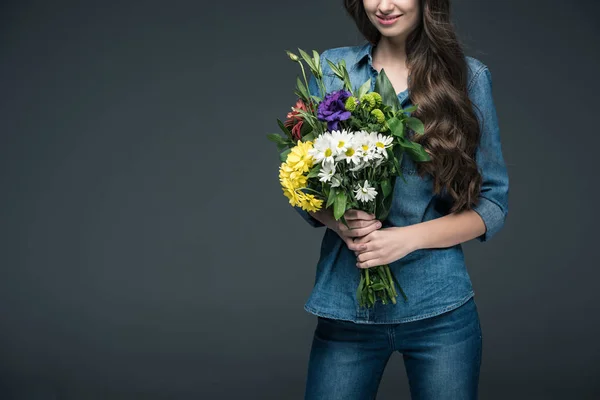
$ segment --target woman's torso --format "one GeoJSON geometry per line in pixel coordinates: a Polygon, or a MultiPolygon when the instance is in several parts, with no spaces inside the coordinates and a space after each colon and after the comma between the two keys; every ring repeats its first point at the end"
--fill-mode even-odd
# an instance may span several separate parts
{"type": "MultiPolygon", "coordinates": [[[[356,292],[360,279],[360,269],[356,267],[356,256],[335,232],[326,228],[322,241],[313,289],[304,307],[307,311],[319,316],[352,321],[359,323],[402,323],[437,315],[455,308],[465,303],[474,293],[464,260],[461,244],[445,248],[432,248],[417,250],[389,265],[409,300],[398,297],[397,304],[383,304],[378,299],[374,308],[368,309],[358,307],[356,292]]],[[[448,215],[449,202],[442,197],[433,193],[432,177],[428,175],[422,177],[417,174],[415,163],[406,155],[402,157],[401,166],[405,181],[400,177],[396,178],[391,209],[387,219],[383,221],[383,228],[392,226],[399,227],[411,225],[448,215]]],[[[371,77],[371,90],[373,90],[378,73],[372,65],[372,45],[366,42],[364,45],[340,47],[327,50],[321,54],[325,88],[328,92],[342,88],[342,81],[335,76],[324,59],[329,59],[336,64],[341,59],[345,60],[353,88],[358,88],[371,77]]],[[[408,89],[397,94],[404,109],[411,105],[408,89]]],[[[467,56],[470,76],[480,65],[480,61],[467,56]]]]}

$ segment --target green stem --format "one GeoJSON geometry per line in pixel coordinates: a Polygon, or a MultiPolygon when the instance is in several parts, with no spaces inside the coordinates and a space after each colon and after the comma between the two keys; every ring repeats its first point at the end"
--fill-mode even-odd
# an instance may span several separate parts
{"type": "Polygon", "coordinates": [[[401,286],[394,275],[391,274],[391,271],[388,271],[390,276],[394,279],[394,281],[398,286],[398,288],[400,291],[406,302],[408,299],[401,286]]]}
{"type": "Polygon", "coordinates": [[[311,191],[322,196],[324,194],[320,192],[315,190],[308,187],[304,187],[303,189],[302,187],[302,190],[306,190],[311,191]]]}
{"type": "Polygon", "coordinates": [[[388,264],[386,264],[385,269],[386,274],[388,278],[388,280],[394,296],[397,296],[397,293],[395,289],[394,280],[392,279],[390,267],[388,264]]]}
{"type": "MultiPolygon", "coordinates": [[[[314,109],[316,114],[316,106],[314,103],[311,95],[309,86],[304,67],[302,61],[299,61],[299,62],[302,72],[308,96],[308,100],[310,105],[310,110],[312,114],[314,109]]],[[[317,136],[323,132],[318,131],[316,136],[317,136]]],[[[317,127],[320,125],[318,123],[314,125],[317,127]]]]}

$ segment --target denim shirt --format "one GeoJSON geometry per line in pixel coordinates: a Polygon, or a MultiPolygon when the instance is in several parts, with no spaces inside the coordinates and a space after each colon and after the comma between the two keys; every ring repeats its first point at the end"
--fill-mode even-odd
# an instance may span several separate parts
{"type": "MultiPolygon", "coordinates": [[[[306,311],[318,316],[369,324],[402,323],[435,316],[458,307],[475,295],[466,266],[461,244],[443,248],[428,248],[416,250],[389,264],[408,299],[398,296],[397,303],[382,304],[379,298],[371,309],[359,308],[356,293],[360,278],[360,270],[356,265],[356,255],[346,245],[336,232],[326,227],[322,240],[313,289],[304,306],[306,311]]],[[[508,212],[508,200],[509,184],[507,170],[502,153],[497,116],[493,100],[491,75],[487,66],[475,58],[466,55],[468,67],[468,92],[481,127],[481,140],[474,156],[482,176],[482,185],[478,204],[472,208],[482,218],[487,231],[476,239],[481,242],[489,241],[503,226],[508,212]]],[[[445,193],[434,195],[432,177],[428,173],[422,179],[417,173],[415,163],[406,155],[402,159],[401,166],[406,182],[397,176],[389,215],[382,223],[383,227],[401,227],[419,223],[448,215],[449,203],[445,193]]],[[[373,91],[378,72],[372,66],[372,44],[368,42],[362,45],[326,49],[320,56],[326,92],[341,89],[343,84],[332,72],[326,58],[336,63],[341,59],[345,60],[352,85],[355,90],[370,77],[373,91]]],[[[316,228],[325,226],[299,207],[293,207],[307,223],[316,228]]],[[[411,105],[408,89],[397,94],[403,108],[411,105]]],[[[311,74],[309,89],[314,96],[319,94],[315,79],[311,74]]]]}

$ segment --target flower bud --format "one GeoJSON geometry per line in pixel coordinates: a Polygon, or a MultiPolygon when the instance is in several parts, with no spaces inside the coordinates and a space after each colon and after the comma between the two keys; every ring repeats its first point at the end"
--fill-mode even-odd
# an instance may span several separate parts
{"type": "Polygon", "coordinates": [[[291,60],[297,62],[299,61],[299,57],[293,53],[287,50],[286,51],[286,52],[291,60]]]}

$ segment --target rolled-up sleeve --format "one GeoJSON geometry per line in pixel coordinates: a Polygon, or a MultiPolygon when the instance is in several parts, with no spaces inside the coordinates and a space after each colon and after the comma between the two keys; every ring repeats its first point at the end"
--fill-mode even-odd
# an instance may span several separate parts
{"type": "MultiPolygon", "coordinates": [[[[298,206],[293,206],[294,209],[312,226],[316,228],[326,226],[318,220],[311,216],[309,213],[298,206]]],[[[308,89],[311,95],[320,96],[320,94],[316,79],[312,73],[313,72],[309,72],[309,76],[310,76],[308,84],[308,89]]],[[[320,60],[321,68],[323,68],[323,55],[326,53],[324,52],[320,54],[320,60]]]]}
{"type": "Polygon", "coordinates": [[[306,211],[297,206],[293,206],[294,209],[311,225],[316,228],[324,226],[325,225],[318,220],[313,217],[306,211]]]}
{"type": "Polygon", "coordinates": [[[509,180],[507,169],[503,156],[498,119],[492,95],[492,80],[491,73],[487,66],[482,65],[473,77],[469,87],[469,94],[479,121],[481,132],[481,139],[476,151],[476,162],[482,176],[482,184],[478,203],[472,208],[481,216],[486,228],[486,232],[476,238],[481,242],[490,240],[504,225],[508,212],[509,180]]]}

